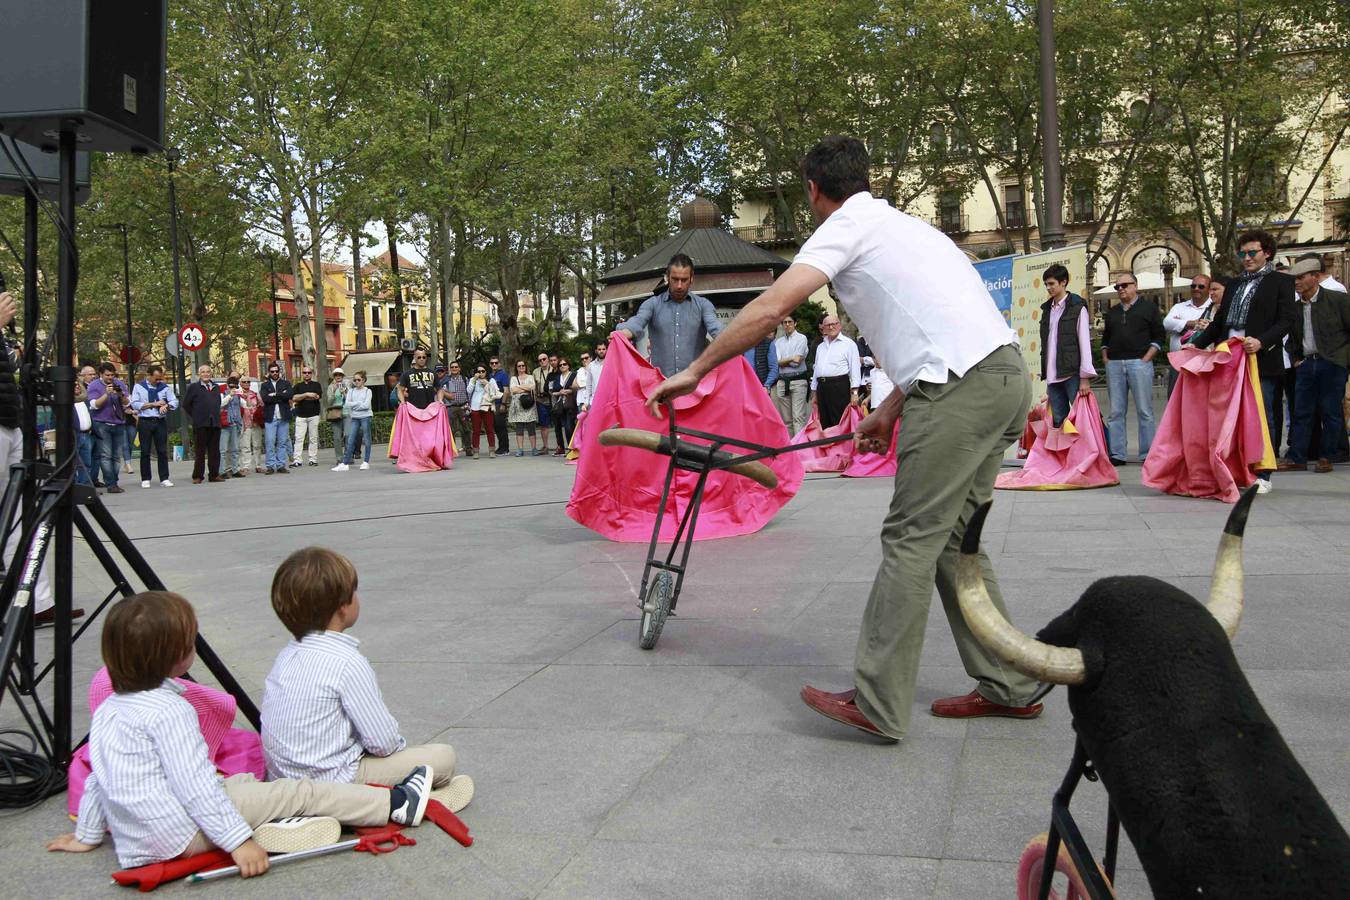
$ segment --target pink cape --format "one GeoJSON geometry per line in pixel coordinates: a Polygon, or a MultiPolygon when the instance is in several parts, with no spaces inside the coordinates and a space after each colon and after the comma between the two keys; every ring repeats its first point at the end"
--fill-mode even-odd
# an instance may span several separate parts
{"type": "MultiPolygon", "coordinates": [[[[644,407],[646,395],[664,380],[659,370],[640,357],[624,336],[611,340],[599,389],[589,408],[586,425],[579,437],[580,456],[567,514],[575,521],[616,542],[647,542],[651,535],[670,458],[634,448],[601,446],[597,439],[603,430],[617,426],[667,432],[668,419],[653,419],[644,407]]],[[[739,356],[713,369],[694,393],[676,400],[677,425],[775,447],[783,446],[788,438],[780,417],[746,361],[739,356]]],[[[695,539],[701,540],[753,533],[765,525],[799,489],[803,473],[800,461],[791,453],[764,460],[778,475],[780,485],[771,492],[740,476],[718,471],[709,476],[696,525],[695,539]]],[[[662,522],[661,540],[671,541],[698,477],[695,473],[677,470],[662,522]]]]}
{"type": "Polygon", "coordinates": [[[1041,404],[1029,419],[1029,428],[1034,432],[1034,440],[1022,469],[1001,474],[996,478],[995,488],[1019,490],[1051,490],[1093,488],[1119,484],[1116,471],[1110,460],[1099,408],[1093,394],[1076,396],[1068,416],[1060,429],[1051,428],[1053,420],[1048,405],[1041,404]]]}
{"type": "Polygon", "coordinates": [[[416,472],[437,471],[451,468],[455,450],[448,417],[445,406],[439,402],[433,402],[425,410],[405,401],[398,406],[387,455],[397,459],[397,467],[403,472],[416,472]]]}
{"type": "Polygon", "coordinates": [[[1275,468],[1254,359],[1241,351],[1240,342],[1231,349],[1227,342],[1212,350],[1183,349],[1169,354],[1169,360],[1180,375],[1142,469],[1142,483],[1167,493],[1237,502],[1241,490],[1255,481],[1255,471],[1275,468]]]}
{"type": "MultiPolygon", "coordinates": [[[[806,472],[837,472],[846,477],[893,477],[897,470],[896,446],[899,424],[897,419],[889,448],[884,454],[857,453],[851,440],[802,451],[798,455],[803,458],[803,466],[806,472]]],[[[865,416],[858,407],[848,406],[837,425],[825,429],[821,429],[817,411],[813,410],[805,428],[791,440],[794,445],[830,437],[836,437],[853,431],[865,416]]]]}
{"type": "MultiPolygon", "coordinates": [[[[209,755],[217,770],[226,776],[249,772],[262,782],[266,777],[265,760],[259,735],[244,729],[232,728],[237,708],[236,700],[228,693],[183,679],[174,680],[185,688],[183,696],[196,710],[209,755]]],[[[89,745],[85,744],[76,751],[68,771],[68,809],[71,816],[76,816],[86,782],[92,771],[89,759],[89,745]]],[[[100,669],[91,682],[88,698],[91,715],[114,692],[106,667],[100,669]]]]}

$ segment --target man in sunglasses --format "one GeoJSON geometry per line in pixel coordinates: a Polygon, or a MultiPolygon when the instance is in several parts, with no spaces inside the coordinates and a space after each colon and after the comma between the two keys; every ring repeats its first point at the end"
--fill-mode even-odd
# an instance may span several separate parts
{"type": "Polygon", "coordinates": [[[1146,458],[1156,431],[1153,396],[1154,358],[1161,349],[1166,338],[1161,316],[1153,302],[1138,297],[1138,284],[1132,273],[1119,277],[1113,286],[1120,302],[1108,310],[1105,316],[1102,343],[1102,356],[1107,375],[1111,409],[1108,424],[1109,455],[1114,466],[1125,465],[1127,457],[1126,416],[1129,395],[1133,395],[1138,425],[1139,462],[1146,458]]]}
{"type": "Polygon", "coordinates": [[[266,379],[262,382],[259,392],[263,407],[263,418],[265,433],[266,474],[287,474],[290,454],[290,438],[289,425],[292,415],[290,402],[294,393],[291,383],[282,377],[279,364],[273,362],[268,366],[266,379]]]}
{"type": "MultiPolygon", "coordinates": [[[[1223,301],[1209,326],[1190,340],[1193,346],[1206,348],[1231,338],[1240,338],[1246,353],[1256,357],[1268,428],[1274,434],[1276,420],[1282,418],[1279,400],[1284,368],[1283,338],[1296,328],[1295,286],[1293,277],[1274,269],[1275,238],[1266,231],[1249,231],[1239,236],[1237,257],[1243,271],[1228,283],[1223,301]]],[[[1259,493],[1267,493],[1272,489],[1269,472],[1260,472],[1259,493]]]]}
{"type": "Polygon", "coordinates": [[[291,402],[295,421],[294,457],[290,464],[293,467],[299,467],[305,454],[307,437],[308,439],[308,462],[310,466],[316,466],[319,446],[320,408],[323,395],[323,388],[314,378],[313,367],[306,365],[301,370],[303,380],[295,384],[291,402]]]}
{"type": "MultiPolygon", "coordinates": [[[[1184,338],[1201,331],[1209,325],[1209,316],[1214,305],[1210,298],[1210,276],[1198,273],[1191,281],[1189,302],[1178,302],[1168,312],[1163,321],[1164,330],[1169,334],[1169,352],[1180,350],[1184,338]]],[[[1179,373],[1173,367],[1169,372],[1168,397],[1172,395],[1179,373]]]]}

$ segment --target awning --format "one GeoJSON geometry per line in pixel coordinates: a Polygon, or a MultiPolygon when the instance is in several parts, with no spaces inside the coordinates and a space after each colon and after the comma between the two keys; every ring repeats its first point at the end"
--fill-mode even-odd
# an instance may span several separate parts
{"type": "MultiPolygon", "coordinates": [[[[741,292],[766,289],[773,283],[774,273],[769,269],[736,272],[696,272],[692,289],[695,293],[706,295],[741,292]]],[[[611,304],[649,297],[664,278],[645,279],[610,284],[603,288],[593,302],[597,305],[611,304]]]]}
{"type": "Polygon", "coordinates": [[[372,351],[368,350],[349,352],[339,365],[348,376],[361,369],[367,372],[371,381],[378,379],[382,384],[384,375],[399,363],[401,351],[397,350],[386,350],[372,351]]]}

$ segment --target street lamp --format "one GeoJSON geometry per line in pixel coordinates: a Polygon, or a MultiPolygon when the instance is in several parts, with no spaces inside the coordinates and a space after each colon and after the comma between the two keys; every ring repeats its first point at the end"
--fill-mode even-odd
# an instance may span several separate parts
{"type": "Polygon", "coordinates": [[[1160,267],[1164,280],[1164,313],[1171,308],[1173,297],[1173,278],[1178,264],[1169,250],[1161,262],[1160,267]]]}
{"type": "MultiPolygon", "coordinates": [[[[170,210],[170,232],[175,324],[175,342],[183,327],[183,319],[178,236],[178,213],[174,175],[176,165],[181,156],[181,151],[177,148],[168,148],[165,153],[168,164],[168,195],[170,210]]],[[[175,371],[178,387],[178,396],[182,398],[186,387],[186,379],[184,349],[179,342],[176,358],[175,371]]],[[[179,410],[180,445],[183,449],[184,458],[187,457],[189,438],[186,416],[179,410]]]]}
{"type": "Polygon", "coordinates": [[[106,229],[115,229],[120,230],[122,237],[124,269],[124,286],[126,341],[126,362],[128,366],[128,383],[135,383],[136,348],[134,342],[132,316],[132,305],[129,281],[129,249],[127,224],[119,222],[99,227],[106,229]]]}

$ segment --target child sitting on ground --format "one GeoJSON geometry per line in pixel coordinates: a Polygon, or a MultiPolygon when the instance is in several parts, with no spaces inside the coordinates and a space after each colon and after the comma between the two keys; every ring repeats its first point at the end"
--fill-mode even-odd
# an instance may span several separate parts
{"type": "Polygon", "coordinates": [[[272,605],[280,620],[295,637],[280,653],[265,683],[262,710],[262,738],[269,778],[312,778],[316,781],[391,785],[409,766],[426,765],[436,773],[432,797],[458,813],[473,797],[473,782],[467,775],[455,775],[456,755],[452,746],[441,744],[408,747],[382,697],[373,668],[359,650],[359,640],[346,633],[359,620],[358,573],[349,559],[326,548],[310,547],[293,552],[275,571],[271,592],[272,605]]]}
{"type": "Polygon", "coordinates": [[[196,617],[191,605],[179,594],[150,590],[122,601],[113,607],[102,630],[102,652],[115,692],[93,714],[89,739],[91,770],[80,805],[76,831],[54,839],[47,846],[52,851],[83,852],[96,848],[110,830],[120,863],[127,869],[197,854],[216,847],[229,852],[245,877],[264,873],[268,867],[268,852],[286,852],[336,843],[342,825],[420,824],[427,807],[434,771],[419,765],[390,791],[375,787],[328,784],[305,779],[263,783],[246,773],[222,780],[211,763],[194,708],[181,697],[182,686],[171,680],[186,673],[195,659],[196,617]]]}

